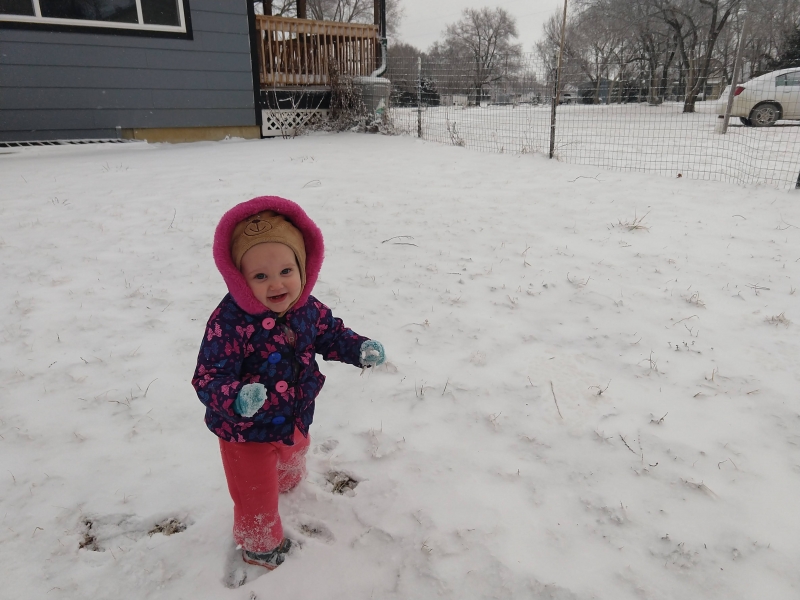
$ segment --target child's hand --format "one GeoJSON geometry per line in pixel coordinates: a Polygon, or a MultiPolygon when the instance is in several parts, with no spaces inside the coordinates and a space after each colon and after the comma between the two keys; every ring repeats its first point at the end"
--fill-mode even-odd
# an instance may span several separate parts
{"type": "Polygon", "coordinates": [[[382,365],[385,361],[385,352],[381,343],[374,340],[367,340],[361,345],[360,354],[360,360],[363,367],[367,368],[382,365]]]}
{"type": "Polygon", "coordinates": [[[234,411],[241,416],[249,418],[253,416],[264,404],[266,399],[266,387],[260,383],[253,383],[251,384],[245,384],[239,392],[234,404],[234,411]]]}

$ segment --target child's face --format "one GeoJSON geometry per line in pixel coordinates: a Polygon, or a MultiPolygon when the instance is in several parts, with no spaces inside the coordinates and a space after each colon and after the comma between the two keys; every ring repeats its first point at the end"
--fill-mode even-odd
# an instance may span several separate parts
{"type": "Polygon", "coordinates": [[[283,244],[270,242],[257,244],[248,250],[243,256],[241,262],[241,271],[248,285],[258,300],[268,308],[277,313],[282,313],[288,309],[300,295],[302,288],[302,282],[300,273],[294,253],[289,247],[283,244]]]}

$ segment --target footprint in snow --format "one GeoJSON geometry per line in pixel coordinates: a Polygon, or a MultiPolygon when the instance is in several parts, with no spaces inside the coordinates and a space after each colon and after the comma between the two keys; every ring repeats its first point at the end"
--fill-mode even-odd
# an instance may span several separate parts
{"type": "Polygon", "coordinates": [[[233,542],[228,550],[225,565],[223,583],[228,589],[235,589],[240,587],[246,583],[254,580],[263,575],[270,573],[269,569],[256,565],[252,565],[244,562],[242,555],[242,550],[233,542]]]}
{"type": "Polygon", "coordinates": [[[325,476],[327,482],[331,484],[333,493],[351,496],[353,496],[355,487],[359,484],[359,481],[347,473],[335,471],[330,471],[325,476]]]}
{"type": "Polygon", "coordinates": [[[142,519],[132,514],[113,514],[111,515],[83,515],[80,521],[80,532],[82,536],[78,545],[79,549],[97,552],[104,552],[107,547],[127,546],[132,541],[157,534],[168,536],[183,532],[187,529],[187,524],[181,519],[174,517],[170,517],[159,520],[142,519]]]}
{"type": "Polygon", "coordinates": [[[307,521],[298,525],[298,531],[302,534],[310,538],[318,539],[326,543],[331,544],[335,539],[332,532],[324,523],[317,521],[307,521]]]}
{"type": "Polygon", "coordinates": [[[321,443],[316,446],[313,451],[315,454],[320,453],[327,454],[333,451],[339,444],[338,440],[332,439],[328,439],[321,443]]]}

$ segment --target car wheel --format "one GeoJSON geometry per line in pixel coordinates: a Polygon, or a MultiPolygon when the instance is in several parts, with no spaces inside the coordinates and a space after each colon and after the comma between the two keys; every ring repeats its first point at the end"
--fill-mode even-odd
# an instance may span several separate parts
{"type": "Polygon", "coordinates": [[[750,120],[750,119],[743,117],[739,117],[740,121],[743,125],[747,127],[751,127],[753,126],[751,121],[750,120]]]}
{"type": "Polygon", "coordinates": [[[759,127],[770,126],[774,125],[780,117],[780,108],[775,104],[769,103],[765,103],[755,107],[750,114],[750,120],[753,126],[759,127]]]}

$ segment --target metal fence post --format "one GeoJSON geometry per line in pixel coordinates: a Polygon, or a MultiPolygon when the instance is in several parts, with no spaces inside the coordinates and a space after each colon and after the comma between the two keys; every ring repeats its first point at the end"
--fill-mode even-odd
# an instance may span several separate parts
{"type": "Polygon", "coordinates": [[[555,81],[555,87],[552,99],[551,114],[551,128],[550,135],[549,158],[553,159],[554,153],[556,122],[556,110],[560,97],[560,84],[562,64],[562,60],[564,49],[567,12],[567,0],[564,0],[564,6],[562,22],[560,46],[555,81]]]}
{"type": "Polygon", "coordinates": [[[422,87],[421,64],[421,57],[418,57],[417,65],[418,69],[417,102],[417,134],[418,138],[422,138],[422,87]]]}
{"type": "Polygon", "coordinates": [[[728,99],[721,132],[719,133],[726,134],[733,105],[735,89],[738,83],[738,73],[740,69],[743,49],[750,15],[746,16],[743,24],[732,75],[728,99]]]}

